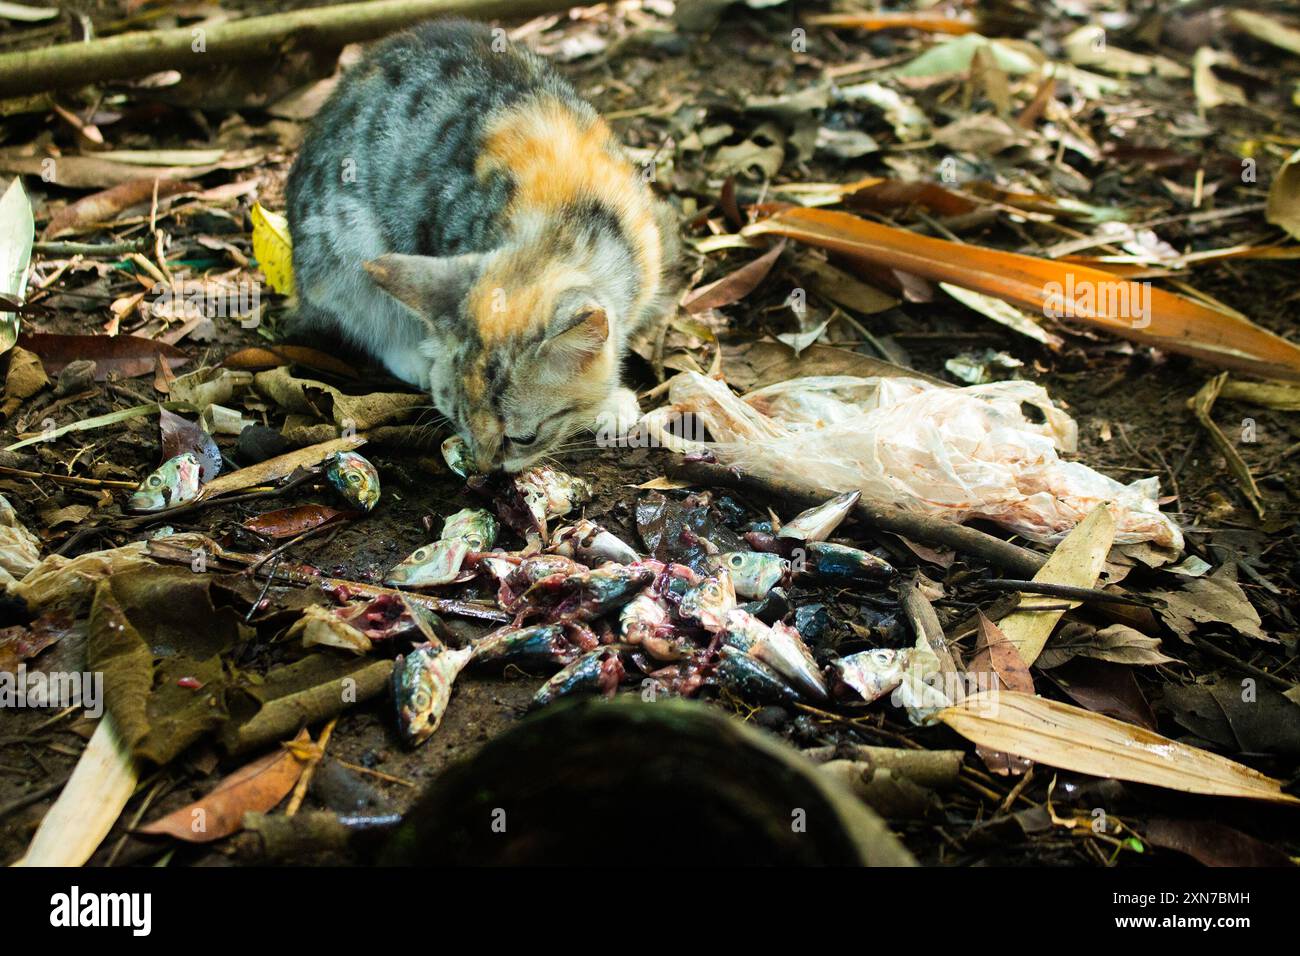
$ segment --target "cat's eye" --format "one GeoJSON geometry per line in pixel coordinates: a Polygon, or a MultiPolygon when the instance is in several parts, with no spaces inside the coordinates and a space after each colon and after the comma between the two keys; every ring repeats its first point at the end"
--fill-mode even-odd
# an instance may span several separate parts
{"type": "Polygon", "coordinates": [[[507,436],[507,441],[518,447],[525,447],[534,443],[538,437],[536,433],[520,437],[507,436]]]}

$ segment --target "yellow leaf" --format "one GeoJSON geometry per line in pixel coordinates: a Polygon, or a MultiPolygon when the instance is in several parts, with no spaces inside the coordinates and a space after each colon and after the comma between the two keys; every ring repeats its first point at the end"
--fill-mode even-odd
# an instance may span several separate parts
{"type": "Polygon", "coordinates": [[[1249,798],[1298,805],[1300,799],[1282,792],[1282,783],[1241,764],[1126,723],[1064,703],[1010,691],[984,691],[938,713],[938,719],[963,736],[983,747],[1014,753],[1040,763],[1075,772],[1142,783],[1192,793],[1249,798]]]}
{"type": "MultiPolygon", "coordinates": [[[[1050,583],[1090,588],[1096,585],[1115,535],[1115,519],[1104,503],[1097,507],[1063,539],[1032,580],[1039,583],[1050,583]]],[[[1064,602],[1058,597],[1022,595],[1018,609],[1000,621],[1004,636],[1016,647],[1027,666],[1036,660],[1064,610],[1048,611],[1035,609],[1044,606],[1077,606],[1077,602],[1064,602]]]]}
{"type": "Polygon", "coordinates": [[[254,254],[272,290],[287,295],[294,294],[294,279],[292,265],[292,245],[287,220],[284,216],[265,209],[259,204],[255,204],[251,212],[253,224],[252,242],[254,254]]]}

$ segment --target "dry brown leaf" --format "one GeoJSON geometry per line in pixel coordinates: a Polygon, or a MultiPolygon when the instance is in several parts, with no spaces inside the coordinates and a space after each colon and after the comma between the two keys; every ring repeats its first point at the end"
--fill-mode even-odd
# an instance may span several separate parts
{"type": "Polygon", "coordinates": [[[764,254],[724,277],[692,291],[683,300],[682,307],[689,313],[694,314],[732,304],[742,299],[755,289],[768,274],[784,248],[785,242],[780,242],[764,254]]]}
{"type": "Polygon", "coordinates": [[[42,238],[47,240],[83,233],[110,222],[127,208],[152,202],[156,185],[158,200],[199,188],[192,183],[180,180],[157,180],[153,178],[135,179],[85,197],[65,206],[53,215],[42,234],[42,238]]]}
{"type": "MultiPolygon", "coordinates": [[[[266,812],[274,808],[293,788],[303,771],[304,763],[288,748],[267,755],[240,768],[221,781],[214,790],[199,800],[168,815],[138,828],[135,832],[154,835],[168,835],[191,843],[206,843],[228,836],[242,828],[244,814],[250,812],[266,812]]],[[[304,728],[295,739],[294,743],[310,743],[310,738],[304,728]]]]}
{"type": "MultiPolygon", "coordinates": [[[[1016,648],[1006,637],[997,625],[991,621],[981,612],[977,612],[979,630],[977,650],[969,665],[968,673],[977,676],[988,689],[1007,689],[1032,695],[1035,691],[1032,675],[1016,648]]],[[[1026,773],[1032,762],[1017,755],[978,746],[977,751],[992,772],[1004,775],[1026,773]]]]}
{"type": "Polygon", "coordinates": [[[939,712],[938,719],[966,738],[982,746],[1018,754],[1047,765],[1094,776],[1126,780],[1191,793],[1248,798],[1300,806],[1300,799],[1282,792],[1282,782],[1226,758],[1178,742],[1143,729],[1060,702],[1008,691],[972,694],[960,704],[939,712]]]}
{"type": "Polygon", "coordinates": [[[19,344],[40,356],[47,372],[55,375],[72,361],[88,359],[95,361],[95,381],[105,381],[111,373],[127,378],[155,372],[157,363],[160,358],[166,361],[173,369],[190,361],[189,356],[178,348],[157,340],[129,335],[104,335],[37,333],[24,332],[19,337],[19,344]]]}

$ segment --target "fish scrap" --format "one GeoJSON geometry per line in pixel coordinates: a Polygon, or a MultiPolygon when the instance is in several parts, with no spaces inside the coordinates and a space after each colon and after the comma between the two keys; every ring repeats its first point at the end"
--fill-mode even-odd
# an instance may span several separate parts
{"type": "Polygon", "coordinates": [[[132,512],[147,513],[157,512],[193,501],[199,496],[201,467],[198,458],[191,452],[184,452],[169,459],[143,480],[136,490],[128,499],[126,507],[132,512]]]}
{"type": "Polygon", "coordinates": [[[327,461],[325,475],[340,497],[351,506],[367,512],[373,509],[380,497],[380,483],[377,469],[370,461],[356,452],[346,451],[334,453],[327,461]]]}
{"type": "MultiPolygon", "coordinates": [[[[435,587],[458,583],[490,591],[512,621],[460,649],[449,650],[431,633],[397,662],[392,684],[402,736],[411,744],[426,740],[438,726],[455,677],[464,666],[559,667],[533,697],[534,709],[579,692],[612,695],[634,670],[658,693],[693,695],[709,685],[753,703],[840,702],[866,704],[892,693],[915,720],[932,713],[939,693],[925,681],[933,670],[917,648],[871,650],[819,665],[804,638],[820,636],[828,619],[823,605],[794,608],[785,587],[806,577],[839,582],[868,582],[894,573],[888,563],[866,551],[828,540],[859,501],[857,491],[840,495],[782,525],[777,521],[755,525],[743,537],[729,530],[720,540],[750,545],[754,550],[721,550],[701,537],[693,553],[697,568],[645,556],[596,522],[579,516],[547,533],[548,522],[568,515],[591,496],[589,483],[546,466],[512,477],[475,475],[466,481],[479,492],[493,495],[497,517],[484,509],[464,509],[444,519],[441,538],[412,553],[389,572],[385,583],[401,587],[435,587]],[[498,520],[525,538],[525,548],[512,552],[497,548],[498,520]]],[[[443,446],[450,464],[457,442],[443,446]]]]}
{"type": "Polygon", "coordinates": [[[438,729],[449,702],[454,681],[473,655],[471,647],[452,651],[439,644],[426,643],[416,646],[408,654],[397,657],[392,676],[392,683],[399,733],[408,744],[417,745],[427,740],[438,729]]]}

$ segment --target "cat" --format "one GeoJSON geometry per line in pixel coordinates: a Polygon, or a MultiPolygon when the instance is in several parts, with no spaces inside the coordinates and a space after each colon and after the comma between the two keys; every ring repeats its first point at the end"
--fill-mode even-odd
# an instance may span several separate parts
{"type": "Polygon", "coordinates": [[[639,414],[634,395],[618,383],[629,339],[671,307],[676,288],[677,229],[672,209],[653,195],[643,171],[632,164],[603,120],[544,59],[504,41],[504,34],[467,21],[443,20],[424,24],[381,41],[344,75],[316,117],[290,172],[286,188],[300,329],[330,328],[370,353],[396,377],[429,391],[434,405],[466,442],[478,471],[521,471],[599,420],[601,430],[626,428],[639,414]]]}

